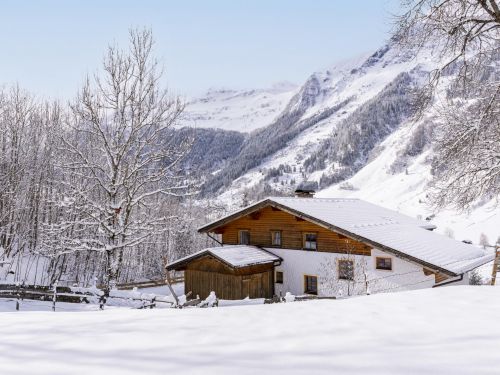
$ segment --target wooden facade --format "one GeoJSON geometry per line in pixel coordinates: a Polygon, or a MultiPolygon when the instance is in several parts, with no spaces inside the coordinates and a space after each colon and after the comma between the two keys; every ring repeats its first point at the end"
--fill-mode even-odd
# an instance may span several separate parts
{"type": "Polygon", "coordinates": [[[274,293],[274,266],[272,263],[236,268],[232,268],[215,258],[209,256],[205,256],[190,262],[184,267],[185,291],[187,292],[191,291],[194,296],[198,295],[202,298],[206,298],[212,290],[218,298],[232,300],[239,299],[243,299],[247,297],[254,298],[271,298],[274,293]]]}
{"type": "Polygon", "coordinates": [[[237,219],[215,229],[214,232],[222,235],[222,244],[239,244],[239,230],[248,230],[250,234],[250,245],[272,248],[273,247],[279,247],[289,249],[303,249],[304,245],[304,233],[315,233],[317,236],[317,252],[349,253],[355,255],[360,255],[371,256],[371,247],[361,242],[357,241],[305,220],[273,207],[265,207],[260,210],[237,219]],[[281,246],[273,246],[272,241],[272,231],[281,231],[281,246]]]}

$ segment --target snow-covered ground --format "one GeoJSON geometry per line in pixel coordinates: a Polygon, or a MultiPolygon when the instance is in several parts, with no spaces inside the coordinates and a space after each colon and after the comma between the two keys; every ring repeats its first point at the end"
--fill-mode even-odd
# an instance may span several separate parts
{"type": "MultiPolygon", "coordinates": [[[[20,311],[16,313],[25,312],[43,312],[48,311],[52,312],[52,302],[48,301],[22,300],[24,301],[20,301],[19,310],[20,311]]],[[[98,311],[100,307],[96,304],[74,303],[68,303],[56,302],[56,312],[81,311],[98,311]]],[[[9,312],[15,312],[16,306],[16,300],[9,298],[3,299],[3,297],[0,301],[0,313],[9,312]]],[[[3,315],[0,315],[0,320],[2,320],[1,317],[3,315]]],[[[115,307],[110,307],[108,308],[112,309],[115,307]]]]}
{"type": "Polygon", "coordinates": [[[327,300],[270,305],[238,306],[229,308],[136,310],[124,309],[78,312],[14,312],[0,314],[0,369],[2,374],[162,374],[169,373],[202,374],[434,374],[498,374],[500,366],[500,325],[497,320],[500,309],[500,287],[451,287],[367,296],[343,300],[327,300]]]}
{"type": "MultiPolygon", "coordinates": [[[[149,293],[153,294],[158,295],[170,296],[171,294],[170,290],[167,285],[163,285],[161,286],[152,287],[146,288],[141,288],[138,290],[142,293],[149,293]]],[[[178,295],[182,295],[184,292],[184,283],[176,283],[178,284],[173,284],[172,288],[173,288],[175,293],[178,295]]]]}

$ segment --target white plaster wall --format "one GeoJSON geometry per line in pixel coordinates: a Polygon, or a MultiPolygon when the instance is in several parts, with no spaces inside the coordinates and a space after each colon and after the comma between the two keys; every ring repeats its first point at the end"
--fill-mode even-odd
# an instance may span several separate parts
{"type": "Polygon", "coordinates": [[[372,256],[360,256],[310,251],[283,249],[269,248],[267,250],[281,257],[283,261],[281,265],[276,267],[276,271],[284,272],[283,284],[275,284],[275,294],[284,296],[287,291],[297,296],[304,294],[304,275],[318,276],[318,296],[334,296],[338,297],[352,295],[366,294],[367,290],[372,293],[388,292],[432,287],[434,283],[434,276],[425,276],[421,266],[401,259],[377,249],[372,249],[372,256]],[[347,258],[355,262],[355,281],[339,280],[337,273],[337,260],[347,258]],[[392,257],[392,271],[376,270],[375,265],[376,256],[392,257]]]}

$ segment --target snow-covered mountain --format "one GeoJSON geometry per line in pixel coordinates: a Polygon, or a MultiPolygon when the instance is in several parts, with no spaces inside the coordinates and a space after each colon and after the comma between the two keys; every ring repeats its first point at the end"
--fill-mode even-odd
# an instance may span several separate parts
{"type": "MultiPolygon", "coordinates": [[[[500,214],[492,202],[486,202],[467,214],[452,212],[434,212],[428,204],[428,183],[431,178],[432,145],[435,114],[431,111],[417,121],[413,120],[413,96],[426,81],[429,72],[441,63],[431,48],[420,51],[418,55],[403,53],[394,45],[390,43],[371,55],[349,60],[312,74],[299,89],[285,92],[281,98],[290,97],[288,102],[277,101],[275,112],[267,107],[272,116],[257,116],[255,121],[259,123],[239,146],[239,150],[224,167],[208,177],[204,189],[205,195],[216,195],[222,200],[236,205],[240,204],[244,194],[254,199],[271,194],[288,194],[304,180],[316,183],[320,196],[341,196],[358,197],[414,216],[431,217],[441,231],[460,239],[469,238],[477,243],[480,233],[485,233],[493,242],[500,233],[500,214]],[[267,126],[261,125],[268,120],[267,126]]],[[[228,107],[227,112],[241,113],[241,117],[233,113],[233,123],[225,126],[234,130],[249,131],[244,122],[237,122],[238,118],[252,115],[238,107],[228,107]]],[[[230,94],[221,95],[212,101],[221,104],[230,94]]],[[[443,78],[441,90],[446,90],[447,78],[443,78]]]]}
{"type": "MultiPolygon", "coordinates": [[[[400,53],[395,47],[385,46],[368,57],[342,63],[325,70],[312,74],[292,98],[278,117],[266,127],[252,133],[245,142],[238,157],[212,181],[208,185],[212,191],[220,193],[222,188],[228,195],[242,188],[248,188],[267,180],[275,189],[284,190],[278,186],[293,180],[297,183],[306,178],[318,181],[335,165],[339,167],[338,161],[329,162],[325,160],[329,155],[320,155],[323,142],[334,138],[340,127],[341,133],[336,136],[345,140],[345,144],[332,146],[334,152],[356,151],[353,142],[357,139],[349,139],[348,133],[358,128],[358,135],[371,136],[372,146],[396,129],[405,118],[410,115],[410,106],[409,93],[436,63],[430,51],[425,51],[416,60],[411,56],[400,53]],[[276,172],[272,170],[278,168],[293,170],[276,179],[276,172]],[[362,129],[368,121],[372,125],[370,129],[362,129]],[[377,122],[375,117],[380,114],[382,118],[377,122]],[[310,158],[321,159],[317,164],[310,158]],[[384,118],[385,114],[393,115],[392,118],[384,118]],[[388,129],[387,120],[392,122],[388,129]]],[[[353,160],[358,165],[362,165],[364,160],[353,160]]],[[[364,156],[371,150],[365,149],[364,156]]]]}
{"type": "Polygon", "coordinates": [[[280,82],[267,89],[243,90],[221,89],[210,89],[204,96],[188,101],[180,126],[188,126],[202,128],[213,128],[243,132],[250,132],[268,125],[280,114],[296,91],[298,87],[292,83],[280,82]]]}

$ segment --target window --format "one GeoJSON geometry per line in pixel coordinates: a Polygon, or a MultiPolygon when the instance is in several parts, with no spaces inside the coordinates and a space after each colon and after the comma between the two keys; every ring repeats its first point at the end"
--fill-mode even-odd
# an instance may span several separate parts
{"type": "Polygon", "coordinates": [[[239,244],[248,245],[250,244],[250,231],[248,230],[239,230],[239,244]]]}
{"type": "Polygon", "coordinates": [[[339,279],[348,280],[353,280],[354,278],[354,262],[351,260],[339,260],[338,263],[338,277],[339,279]]]}
{"type": "Polygon", "coordinates": [[[315,233],[304,233],[303,238],[303,248],[307,250],[317,250],[317,234],[315,233]]]}
{"type": "Polygon", "coordinates": [[[281,246],[282,244],[282,238],[281,231],[273,231],[271,232],[272,246],[281,246]]]}
{"type": "Polygon", "coordinates": [[[376,257],[376,269],[381,270],[392,270],[392,260],[391,258],[381,257],[376,257]]]}
{"type": "Polygon", "coordinates": [[[279,284],[283,284],[283,272],[281,271],[276,271],[276,280],[275,282],[279,284]]]}
{"type": "Polygon", "coordinates": [[[305,275],[304,278],[304,292],[307,294],[312,294],[317,295],[318,290],[317,287],[317,277],[315,276],[305,275]]]}

